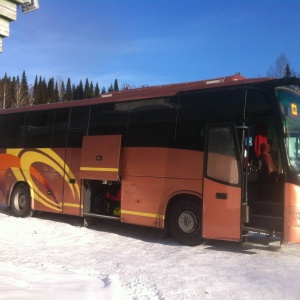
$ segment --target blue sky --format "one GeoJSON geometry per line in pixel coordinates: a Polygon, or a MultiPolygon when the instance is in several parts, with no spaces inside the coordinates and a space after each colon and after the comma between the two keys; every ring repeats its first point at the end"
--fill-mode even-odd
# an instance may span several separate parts
{"type": "Polygon", "coordinates": [[[238,72],[247,77],[265,76],[270,67],[274,65],[276,60],[281,53],[285,54],[296,73],[300,74],[300,0],[262,0],[258,1],[234,0],[228,1],[214,0],[92,0],[39,0],[40,9],[24,15],[19,7],[17,21],[10,23],[10,37],[3,39],[3,51],[0,55],[0,77],[6,73],[10,76],[21,75],[24,69],[27,74],[29,83],[33,83],[35,75],[47,78],[60,76],[65,82],[69,76],[74,84],[87,78],[94,83],[107,87],[117,78],[120,86],[124,83],[135,85],[156,85],[200,80],[230,75],[238,72]]]}

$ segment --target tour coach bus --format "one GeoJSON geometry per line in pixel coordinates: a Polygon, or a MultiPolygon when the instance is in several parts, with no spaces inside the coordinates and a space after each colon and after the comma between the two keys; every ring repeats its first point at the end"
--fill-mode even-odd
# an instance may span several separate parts
{"type": "Polygon", "coordinates": [[[204,238],[236,241],[240,241],[246,231],[261,232],[282,237],[283,242],[300,243],[300,80],[296,78],[274,79],[263,78],[247,79],[238,75],[218,79],[153,87],[147,87],[104,94],[99,98],[10,109],[0,111],[0,202],[9,206],[16,217],[28,217],[35,211],[42,211],[80,216],[87,220],[93,217],[115,219],[122,222],[166,229],[180,242],[187,245],[198,245],[204,238]]]}

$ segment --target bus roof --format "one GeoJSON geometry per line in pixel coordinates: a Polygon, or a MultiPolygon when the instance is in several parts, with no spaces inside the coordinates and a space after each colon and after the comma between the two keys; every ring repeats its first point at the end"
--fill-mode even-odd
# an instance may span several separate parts
{"type": "Polygon", "coordinates": [[[181,83],[171,84],[156,86],[144,87],[126,90],[117,91],[103,94],[96,98],[77,100],[36,105],[16,108],[8,108],[4,110],[0,110],[0,114],[14,113],[28,111],[44,110],[58,108],[70,107],[90,105],[101,103],[106,103],[127,101],[151,98],[165,97],[203,89],[208,89],[231,86],[244,86],[254,84],[259,84],[269,86],[273,86],[281,84],[291,84],[300,83],[299,79],[295,78],[276,79],[272,78],[251,78],[249,79],[240,75],[235,75],[224,77],[200,81],[181,83]]]}

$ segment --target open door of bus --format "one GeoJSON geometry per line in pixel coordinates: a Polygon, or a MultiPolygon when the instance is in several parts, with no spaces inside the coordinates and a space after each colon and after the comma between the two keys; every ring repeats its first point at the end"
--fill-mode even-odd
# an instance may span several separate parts
{"type": "Polygon", "coordinates": [[[241,239],[241,219],[242,197],[242,181],[243,183],[242,172],[241,157],[235,124],[226,124],[214,124],[208,125],[207,129],[205,155],[204,179],[203,182],[203,238],[238,241],[241,239]]]}

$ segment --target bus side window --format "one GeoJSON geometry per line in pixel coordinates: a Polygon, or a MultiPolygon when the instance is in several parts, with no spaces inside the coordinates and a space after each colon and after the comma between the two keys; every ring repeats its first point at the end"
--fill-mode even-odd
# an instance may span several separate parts
{"type": "Polygon", "coordinates": [[[24,129],[25,117],[25,113],[18,113],[14,114],[2,115],[0,119],[0,148],[15,148],[22,147],[23,133],[24,129]]]}
{"type": "Polygon", "coordinates": [[[122,146],[124,146],[126,142],[127,137],[128,117],[128,107],[127,103],[102,103],[104,104],[99,104],[91,106],[91,114],[89,128],[89,135],[117,135],[122,134],[122,146]]]}
{"type": "Polygon", "coordinates": [[[81,147],[82,145],[83,136],[87,135],[90,106],[83,106],[79,107],[73,107],[71,110],[71,114],[70,118],[68,136],[67,147],[81,147]]]}
{"type": "Polygon", "coordinates": [[[265,93],[259,90],[254,90],[248,89],[247,92],[246,113],[245,117],[247,118],[245,119],[254,118],[261,118],[258,120],[265,120],[266,117],[273,117],[274,114],[270,97],[265,93]]]}
{"type": "Polygon", "coordinates": [[[52,147],[54,148],[59,148],[66,147],[67,137],[69,122],[69,116],[70,110],[69,108],[66,108],[62,109],[57,109],[55,115],[54,126],[53,126],[52,147]]]}
{"type": "Polygon", "coordinates": [[[244,99],[244,90],[240,89],[236,89],[232,90],[215,91],[196,93],[185,94],[179,96],[178,113],[176,140],[176,147],[179,148],[204,151],[204,137],[205,127],[207,123],[232,122],[239,124],[241,117],[242,100],[244,99]]]}
{"type": "Polygon", "coordinates": [[[175,104],[173,98],[159,98],[157,99],[151,99],[136,101],[130,103],[131,107],[129,118],[127,146],[132,147],[171,147],[174,145],[175,137],[176,120],[177,110],[177,99],[175,99],[175,104]]]}
{"type": "Polygon", "coordinates": [[[26,116],[26,123],[24,131],[24,147],[40,147],[38,148],[47,147],[51,147],[52,132],[54,119],[54,110],[47,110],[49,111],[28,112],[26,116]]]}

